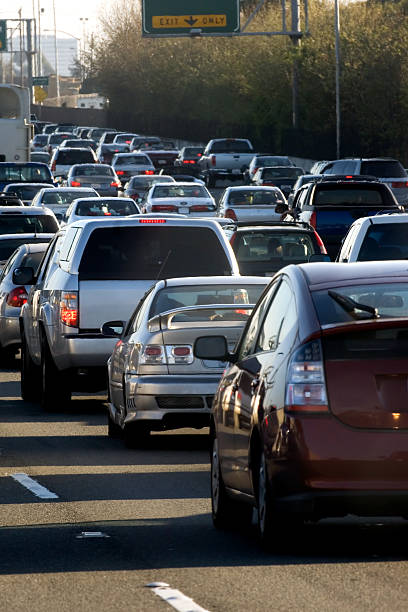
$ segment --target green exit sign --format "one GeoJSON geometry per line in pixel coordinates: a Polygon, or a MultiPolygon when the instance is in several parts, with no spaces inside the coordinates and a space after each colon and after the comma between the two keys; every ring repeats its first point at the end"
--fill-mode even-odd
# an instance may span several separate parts
{"type": "Polygon", "coordinates": [[[6,52],[7,50],[7,21],[5,20],[0,20],[0,52],[6,52]]]}
{"type": "Polygon", "coordinates": [[[155,36],[176,35],[187,36],[199,30],[203,33],[227,33],[238,32],[240,28],[239,0],[143,0],[142,7],[142,32],[144,36],[155,36]]]}

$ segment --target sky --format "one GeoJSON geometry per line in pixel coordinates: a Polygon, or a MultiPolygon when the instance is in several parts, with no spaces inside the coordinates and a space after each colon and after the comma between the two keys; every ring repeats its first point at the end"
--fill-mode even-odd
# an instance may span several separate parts
{"type": "MultiPolygon", "coordinates": [[[[102,10],[114,6],[117,0],[55,0],[57,36],[67,37],[62,31],[66,32],[70,35],[80,38],[87,37],[93,32],[97,32],[98,13],[102,10]]],[[[35,17],[37,17],[38,5],[44,10],[41,16],[41,32],[48,35],[53,32],[45,32],[46,29],[54,30],[53,4],[52,0],[16,0],[8,4],[9,8],[4,7],[5,3],[0,3],[0,19],[19,19],[19,9],[22,9],[21,18],[33,18],[33,5],[35,12],[35,17]]],[[[7,26],[17,25],[17,22],[9,22],[7,26]]]]}

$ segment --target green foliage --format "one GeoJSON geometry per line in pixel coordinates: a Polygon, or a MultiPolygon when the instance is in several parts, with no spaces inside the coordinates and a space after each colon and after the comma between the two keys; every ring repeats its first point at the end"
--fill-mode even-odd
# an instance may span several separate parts
{"type": "MultiPolygon", "coordinates": [[[[86,73],[96,79],[100,93],[108,97],[116,125],[145,133],[153,132],[202,142],[217,136],[247,136],[253,138],[257,148],[302,155],[309,141],[315,144],[315,158],[333,157],[335,125],[335,69],[333,4],[328,0],[309,0],[309,36],[304,36],[298,47],[286,36],[259,37],[150,39],[141,37],[141,16],[134,4],[120,3],[101,22],[102,35],[93,43],[92,58],[87,60],[86,73]],[[294,61],[297,65],[299,78],[299,132],[292,131],[292,77],[294,61]]],[[[408,68],[406,44],[408,25],[403,13],[408,0],[383,4],[358,2],[341,4],[341,81],[342,155],[393,155],[407,161],[407,146],[404,126],[408,104],[408,68]]],[[[280,2],[268,2],[252,23],[250,30],[281,30],[280,2]]],[[[245,19],[258,2],[242,2],[245,19]]],[[[291,22],[288,3],[287,23],[291,22]]]]}

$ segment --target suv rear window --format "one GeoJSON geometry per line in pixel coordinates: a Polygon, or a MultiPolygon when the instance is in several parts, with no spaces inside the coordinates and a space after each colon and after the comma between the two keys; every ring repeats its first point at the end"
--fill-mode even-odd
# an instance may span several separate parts
{"type": "Polygon", "coordinates": [[[98,228],[93,231],[85,248],[79,269],[80,280],[155,280],[174,277],[225,275],[231,275],[231,267],[226,254],[215,232],[208,228],[194,227],[195,228],[169,226],[153,227],[149,225],[140,227],[120,227],[98,228]],[[212,257],[207,257],[210,251],[212,257]]]}
{"type": "Polygon", "coordinates": [[[327,184],[316,187],[315,194],[313,201],[313,205],[325,206],[342,205],[365,206],[371,205],[378,206],[395,206],[395,202],[391,195],[383,186],[377,184],[369,185],[355,185],[348,184],[340,185],[336,184],[334,185],[327,184]]]}
{"type": "Polygon", "coordinates": [[[400,178],[407,177],[407,173],[399,161],[395,160],[375,160],[371,161],[365,161],[361,163],[361,168],[360,173],[366,175],[370,175],[375,176],[381,178],[400,178]]]}
{"type": "Polygon", "coordinates": [[[56,164],[61,165],[71,165],[79,163],[91,163],[95,161],[94,154],[90,151],[76,150],[70,151],[66,151],[60,150],[55,158],[56,164]]]}
{"type": "Polygon", "coordinates": [[[246,141],[229,140],[213,143],[211,147],[211,153],[249,153],[253,152],[253,150],[246,141]]]}
{"type": "Polygon", "coordinates": [[[4,163],[5,164],[0,164],[0,181],[13,182],[43,182],[47,183],[52,181],[51,173],[49,169],[45,164],[31,165],[16,165],[4,163]]]}

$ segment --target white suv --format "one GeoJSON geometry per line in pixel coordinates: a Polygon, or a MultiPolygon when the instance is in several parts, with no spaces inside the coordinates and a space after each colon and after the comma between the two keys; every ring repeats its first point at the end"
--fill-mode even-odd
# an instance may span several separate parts
{"type": "Polygon", "coordinates": [[[407,239],[408,227],[408,214],[383,214],[378,216],[364,217],[356,220],[351,226],[345,237],[340,251],[337,260],[343,263],[347,263],[359,261],[408,259],[408,243],[407,239]]]}

